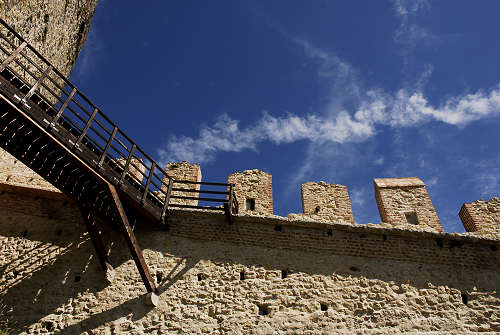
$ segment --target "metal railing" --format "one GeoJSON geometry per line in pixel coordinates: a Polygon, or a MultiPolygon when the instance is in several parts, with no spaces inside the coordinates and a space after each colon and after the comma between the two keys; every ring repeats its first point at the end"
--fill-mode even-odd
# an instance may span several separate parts
{"type": "MultiPolygon", "coordinates": [[[[0,18],[0,74],[19,90],[7,97],[20,107],[36,122],[60,140],[73,153],[84,162],[91,166],[103,177],[143,205],[153,206],[160,209],[160,219],[164,220],[169,207],[206,209],[211,210],[225,210],[228,215],[238,212],[238,204],[234,195],[232,184],[175,180],[113,122],[88,98],[67,79],[27,42],[0,18]],[[224,206],[215,206],[216,202],[224,206]],[[199,200],[205,205],[200,205],[199,200]]],[[[4,89],[0,84],[0,92],[4,89]]]]}

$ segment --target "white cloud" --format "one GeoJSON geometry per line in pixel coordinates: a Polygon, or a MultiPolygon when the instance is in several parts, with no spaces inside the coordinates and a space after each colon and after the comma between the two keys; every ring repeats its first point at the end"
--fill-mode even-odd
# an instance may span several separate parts
{"type": "Polygon", "coordinates": [[[384,162],[384,157],[380,157],[376,159],[375,159],[373,163],[375,164],[373,165],[382,165],[384,162]]]}
{"type": "MultiPolygon", "coordinates": [[[[201,163],[213,160],[218,152],[239,152],[250,149],[255,151],[262,142],[270,142],[276,145],[305,141],[313,144],[361,142],[375,136],[380,126],[388,126],[396,129],[415,126],[434,121],[461,127],[475,120],[500,114],[500,85],[489,90],[452,97],[435,106],[430,103],[423,93],[423,89],[430,78],[433,70],[433,66],[427,66],[411,87],[407,85],[393,92],[387,92],[379,87],[364,88],[356,70],[347,62],[331,52],[314,46],[305,39],[293,37],[282,31],[281,33],[293,43],[302,48],[307,59],[317,64],[317,77],[327,89],[324,107],[318,112],[300,115],[292,113],[282,116],[275,116],[266,111],[262,111],[260,118],[250,125],[240,126],[240,122],[227,115],[218,116],[213,125],[202,126],[197,137],[173,136],[169,138],[165,146],[159,150],[160,160],[165,161],[174,161],[185,160],[201,163]]],[[[403,25],[408,15],[414,15],[423,8],[428,8],[428,1],[406,0],[395,1],[396,12],[403,18],[403,25]]],[[[305,169],[302,174],[308,173],[305,169]]]]}
{"type": "Polygon", "coordinates": [[[342,143],[363,141],[375,135],[378,127],[382,125],[397,128],[416,126],[427,122],[436,121],[460,127],[464,126],[473,121],[483,118],[500,115],[500,85],[487,92],[482,91],[450,98],[438,106],[432,106],[422,92],[401,89],[391,95],[379,89],[369,91],[358,103],[358,107],[354,111],[343,110],[318,114],[274,116],[264,110],[259,120],[252,125],[240,127],[239,122],[226,115],[220,116],[212,126],[202,126],[197,138],[172,136],[169,140],[166,147],[160,150],[160,158],[166,161],[185,160],[204,163],[213,159],[217,152],[238,152],[249,149],[256,151],[259,144],[263,142],[271,142],[277,145],[302,141],[309,141],[315,143],[342,143]]]}

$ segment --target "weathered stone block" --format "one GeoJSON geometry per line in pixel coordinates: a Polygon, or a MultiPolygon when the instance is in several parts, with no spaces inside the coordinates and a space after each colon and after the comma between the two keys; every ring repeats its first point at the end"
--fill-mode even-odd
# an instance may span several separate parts
{"type": "Polygon", "coordinates": [[[228,183],[235,185],[234,190],[239,206],[239,213],[256,214],[262,215],[273,214],[272,175],[262,171],[255,169],[253,170],[246,170],[242,172],[237,172],[228,176],[228,183]]]}
{"type": "Polygon", "coordinates": [[[488,235],[500,238],[500,198],[494,197],[487,201],[479,200],[469,203],[464,203],[459,213],[459,216],[467,232],[473,232],[479,235],[488,235]]]}
{"type": "MultiPolygon", "coordinates": [[[[201,168],[199,164],[193,164],[183,161],[184,162],[168,163],[166,166],[167,175],[174,179],[173,187],[189,190],[200,191],[200,184],[191,184],[175,183],[175,180],[197,182],[201,182],[202,178],[201,168]]],[[[198,205],[198,200],[181,199],[173,198],[171,196],[181,196],[196,197],[200,194],[196,192],[184,191],[172,191],[171,195],[170,204],[175,204],[190,205],[194,206],[198,205]]],[[[168,179],[163,180],[164,185],[168,185],[168,179]]]]}
{"type": "Polygon", "coordinates": [[[402,226],[415,225],[439,231],[443,231],[441,224],[431,200],[429,196],[424,183],[417,177],[411,177],[409,178],[394,178],[374,179],[375,196],[382,221],[395,226],[402,226]]]}
{"type": "Polygon", "coordinates": [[[327,184],[324,182],[309,182],[301,184],[301,193],[303,212],[306,215],[313,215],[318,216],[332,222],[354,222],[353,214],[349,196],[347,186],[334,184],[327,184]]]}

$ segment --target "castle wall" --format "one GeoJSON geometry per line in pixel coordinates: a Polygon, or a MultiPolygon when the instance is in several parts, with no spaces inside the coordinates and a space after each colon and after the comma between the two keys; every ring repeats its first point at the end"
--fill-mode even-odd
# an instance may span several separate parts
{"type": "Polygon", "coordinates": [[[375,196],[381,218],[381,220],[394,226],[407,226],[416,225],[439,231],[443,231],[440,221],[424,184],[419,178],[413,177],[409,178],[396,178],[374,179],[375,196]]]}
{"type": "Polygon", "coordinates": [[[459,213],[459,216],[467,232],[474,232],[475,234],[495,237],[500,237],[500,198],[493,198],[487,201],[480,200],[470,203],[464,203],[459,213]]]}
{"type": "Polygon", "coordinates": [[[331,222],[354,222],[353,214],[347,187],[343,185],[329,184],[322,182],[308,182],[301,185],[301,195],[303,211],[304,214],[310,216],[317,216],[331,222]]]}
{"type": "Polygon", "coordinates": [[[242,172],[237,172],[228,176],[228,184],[234,184],[234,192],[239,205],[239,213],[248,213],[260,215],[273,215],[272,175],[262,171],[255,169],[253,170],[246,170],[242,172]]]}
{"type": "Polygon", "coordinates": [[[159,284],[160,304],[155,308],[146,305],[145,289],[129,252],[119,233],[103,227],[110,258],[116,272],[114,282],[107,285],[75,204],[6,192],[0,195],[0,268],[0,301],[7,312],[2,315],[28,333],[103,334],[174,333],[197,334],[299,333],[316,334],[334,333],[367,334],[421,333],[429,332],[470,334],[483,331],[500,332],[500,294],[498,290],[500,274],[499,240],[454,234],[423,232],[369,226],[291,221],[277,218],[237,216],[233,225],[228,225],[225,216],[201,212],[174,211],[170,221],[170,231],[158,231],[153,227],[137,226],[135,232],[153,276],[159,284]]]}

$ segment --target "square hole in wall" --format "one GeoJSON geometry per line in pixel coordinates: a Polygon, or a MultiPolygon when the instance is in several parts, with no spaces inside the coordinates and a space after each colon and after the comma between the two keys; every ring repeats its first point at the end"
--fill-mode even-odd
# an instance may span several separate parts
{"type": "Polygon", "coordinates": [[[251,198],[246,198],[246,210],[253,211],[255,210],[255,199],[251,198]]]}
{"type": "Polygon", "coordinates": [[[413,225],[417,225],[419,224],[418,219],[416,213],[417,212],[407,212],[409,213],[405,213],[405,217],[408,224],[413,225]]]}

